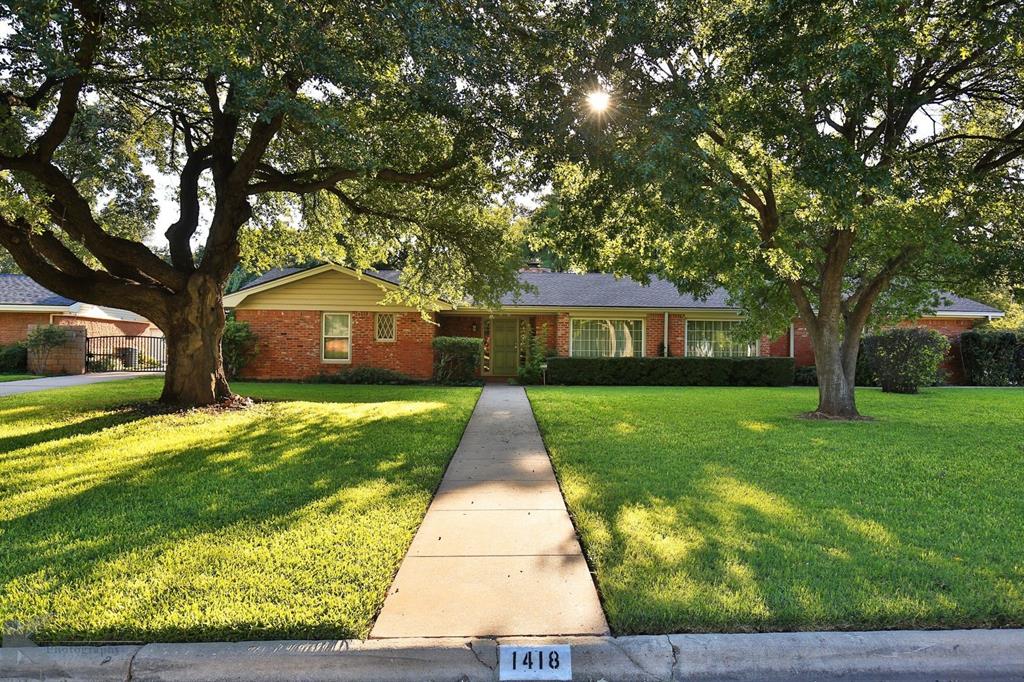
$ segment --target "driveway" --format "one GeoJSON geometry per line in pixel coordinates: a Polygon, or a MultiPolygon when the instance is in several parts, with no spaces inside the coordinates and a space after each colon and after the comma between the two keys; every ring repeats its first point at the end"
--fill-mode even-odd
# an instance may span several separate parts
{"type": "Polygon", "coordinates": [[[0,383],[0,397],[58,388],[83,385],[146,376],[158,376],[159,374],[151,372],[110,372],[105,373],[45,377],[41,378],[0,383]]]}

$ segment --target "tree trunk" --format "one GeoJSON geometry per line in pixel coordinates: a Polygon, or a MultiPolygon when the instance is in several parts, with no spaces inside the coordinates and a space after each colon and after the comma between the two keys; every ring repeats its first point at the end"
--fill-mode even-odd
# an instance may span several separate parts
{"type": "Polygon", "coordinates": [[[839,419],[860,419],[855,400],[855,374],[857,354],[859,345],[859,333],[851,335],[857,337],[850,343],[850,332],[845,338],[841,335],[838,322],[827,324],[819,320],[820,327],[818,335],[812,334],[819,391],[819,403],[814,415],[839,419]]]}
{"type": "Polygon", "coordinates": [[[221,344],[225,321],[220,285],[211,277],[196,273],[191,276],[186,290],[175,296],[173,308],[167,314],[169,321],[164,329],[167,346],[167,364],[164,386],[160,401],[166,404],[182,406],[199,406],[215,404],[232,396],[223,366],[221,344]]]}

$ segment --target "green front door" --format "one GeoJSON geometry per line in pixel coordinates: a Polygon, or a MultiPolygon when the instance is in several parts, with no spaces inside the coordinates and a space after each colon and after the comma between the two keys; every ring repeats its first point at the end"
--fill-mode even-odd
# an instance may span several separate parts
{"type": "Polygon", "coordinates": [[[518,321],[514,319],[494,319],[492,323],[491,356],[491,374],[501,376],[511,376],[516,374],[518,366],[518,321]]]}

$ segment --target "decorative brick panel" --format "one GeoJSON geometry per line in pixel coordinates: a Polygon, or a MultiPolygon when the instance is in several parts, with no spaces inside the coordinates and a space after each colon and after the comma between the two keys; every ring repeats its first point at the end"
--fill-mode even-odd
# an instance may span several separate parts
{"type": "Polygon", "coordinates": [[[323,362],[321,358],[322,328],[322,312],[313,310],[304,311],[239,309],[236,313],[236,320],[247,322],[258,337],[256,356],[243,372],[243,378],[271,379],[306,379],[322,374],[338,373],[351,368],[367,366],[387,368],[414,378],[425,379],[431,377],[433,362],[432,341],[438,328],[418,313],[396,313],[396,342],[376,341],[374,337],[374,312],[351,312],[351,363],[323,362]]]}

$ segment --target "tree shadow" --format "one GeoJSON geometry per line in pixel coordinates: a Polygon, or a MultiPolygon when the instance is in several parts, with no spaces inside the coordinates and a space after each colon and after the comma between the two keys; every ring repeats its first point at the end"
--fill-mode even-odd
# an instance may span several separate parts
{"type": "MultiPolygon", "coordinates": [[[[0,555],[1,601],[13,610],[2,618],[32,616],[17,610],[47,604],[42,635],[50,639],[169,640],[364,636],[455,446],[470,410],[435,401],[346,405],[303,403],[258,405],[249,412],[214,416],[198,414],[145,418],[132,423],[118,413],[87,422],[98,429],[120,424],[90,445],[111,467],[74,486],[0,515],[4,550],[0,555]],[[365,565],[343,565],[349,555],[365,565]]],[[[65,431],[40,430],[37,443],[65,431]]]]}

